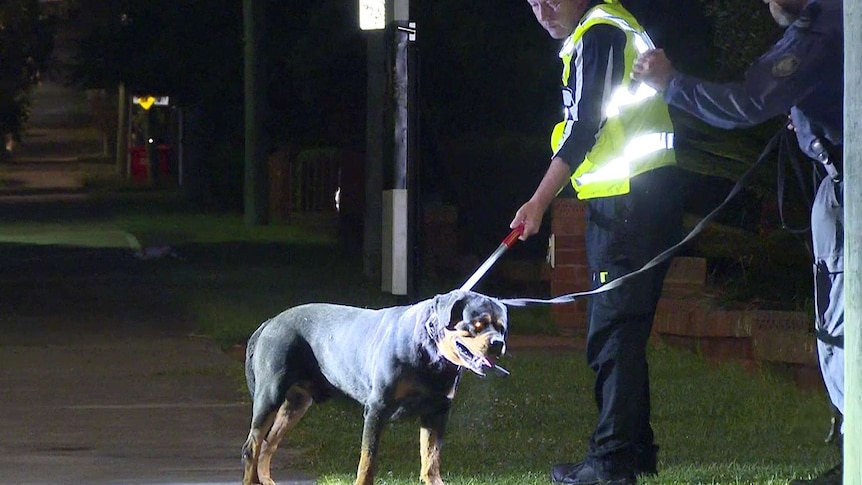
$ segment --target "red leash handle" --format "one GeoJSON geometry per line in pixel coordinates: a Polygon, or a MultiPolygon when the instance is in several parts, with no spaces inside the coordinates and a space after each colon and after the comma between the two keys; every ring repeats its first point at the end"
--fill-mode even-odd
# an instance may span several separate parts
{"type": "Polygon", "coordinates": [[[523,234],[524,230],[524,225],[525,224],[521,223],[512,230],[506,237],[502,242],[507,248],[511,248],[522,234],[523,234]]]}

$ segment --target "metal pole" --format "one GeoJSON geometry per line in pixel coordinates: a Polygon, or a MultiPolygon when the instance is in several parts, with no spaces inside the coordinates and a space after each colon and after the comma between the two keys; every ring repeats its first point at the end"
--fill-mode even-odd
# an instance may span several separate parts
{"type": "Polygon", "coordinates": [[[126,134],[127,144],[125,148],[125,181],[131,181],[131,161],[130,150],[134,143],[140,143],[141,137],[138,133],[138,139],[134,141],[132,136],[133,114],[133,103],[126,101],[127,109],[127,117],[128,121],[126,129],[126,134]]]}
{"type": "Polygon", "coordinates": [[[413,292],[414,237],[415,215],[411,209],[416,205],[413,187],[418,132],[416,112],[416,56],[414,44],[417,36],[415,23],[409,21],[410,0],[395,0],[386,4],[387,26],[387,52],[390,83],[388,92],[386,125],[388,130],[384,144],[384,158],[388,166],[383,166],[383,211],[382,234],[383,238],[382,289],[395,295],[408,296],[413,292]]]}
{"type": "Polygon", "coordinates": [[[184,145],[183,108],[177,107],[177,114],[178,118],[177,123],[177,182],[180,187],[182,187],[184,183],[184,145]]]}
{"type": "Polygon", "coordinates": [[[127,122],[130,122],[126,116],[128,108],[128,101],[126,93],[125,84],[121,82],[118,87],[118,116],[115,159],[116,170],[121,180],[126,180],[126,170],[128,151],[127,135],[128,131],[127,122]]]}
{"type": "Polygon", "coordinates": [[[266,94],[266,81],[262,66],[263,62],[260,46],[264,21],[265,0],[243,0],[244,36],[244,52],[245,136],[244,205],[244,221],[247,226],[267,224],[267,159],[264,138],[264,114],[266,94]]]}
{"type": "Polygon", "coordinates": [[[844,5],[844,63],[845,67],[844,132],[845,187],[851,188],[844,191],[845,207],[845,238],[844,242],[845,258],[845,381],[844,438],[843,481],[845,485],[862,485],[862,413],[862,313],[862,273],[860,269],[860,258],[862,239],[862,191],[854,189],[862,182],[862,174],[858,163],[862,158],[862,93],[858,88],[862,81],[862,11],[859,0],[845,0],[844,5]]]}
{"type": "Polygon", "coordinates": [[[364,219],[363,270],[366,277],[371,280],[380,280],[382,272],[381,264],[382,260],[383,169],[385,120],[386,116],[384,111],[386,107],[385,98],[387,77],[386,70],[386,45],[384,31],[367,31],[367,73],[366,148],[365,171],[365,196],[366,202],[364,219]]]}
{"type": "Polygon", "coordinates": [[[391,24],[392,49],[388,54],[393,56],[391,67],[391,102],[393,107],[391,122],[391,167],[389,180],[384,180],[384,199],[389,206],[384,209],[384,230],[384,234],[387,239],[383,246],[391,245],[391,250],[384,253],[388,260],[382,263],[389,273],[384,290],[396,295],[411,295],[413,288],[413,229],[415,222],[411,208],[416,203],[411,182],[414,169],[417,130],[415,124],[415,79],[411,44],[415,41],[415,24],[400,19],[391,24]]]}

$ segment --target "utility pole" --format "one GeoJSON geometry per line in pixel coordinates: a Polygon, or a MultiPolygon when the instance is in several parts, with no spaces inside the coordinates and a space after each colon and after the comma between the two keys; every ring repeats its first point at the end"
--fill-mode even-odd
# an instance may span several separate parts
{"type": "Polygon", "coordinates": [[[363,259],[365,275],[374,278],[380,277],[382,290],[407,299],[415,287],[415,228],[417,220],[416,174],[418,169],[417,52],[415,44],[417,36],[416,24],[410,21],[410,0],[360,0],[360,27],[368,32],[368,108],[366,149],[366,205],[363,259]]]}
{"type": "Polygon", "coordinates": [[[843,481],[844,485],[862,485],[862,394],[862,295],[862,275],[860,261],[862,253],[862,192],[856,189],[862,181],[862,172],[858,163],[862,158],[862,95],[858,87],[862,82],[862,11],[862,0],[844,0],[844,96],[844,154],[845,188],[851,188],[844,191],[845,253],[845,325],[844,346],[845,366],[844,389],[845,393],[843,463],[844,468],[843,481]]]}
{"type": "Polygon", "coordinates": [[[416,48],[415,43],[417,35],[415,22],[409,21],[409,0],[397,0],[393,2],[394,20],[388,27],[387,38],[388,69],[390,81],[387,101],[390,107],[386,125],[388,140],[383,175],[383,273],[382,290],[407,300],[414,291],[415,266],[416,186],[418,133],[416,48]]]}
{"type": "Polygon", "coordinates": [[[128,145],[127,136],[128,132],[127,119],[126,115],[128,111],[128,101],[124,82],[120,82],[118,88],[118,117],[116,143],[116,151],[115,158],[116,170],[121,180],[126,180],[127,174],[127,167],[128,145]]]}
{"type": "Polygon", "coordinates": [[[265,10],[266,0],[243,0],[244,36],[244,83],[245,105],[244,220],[246,226],[262,225],[267,223],[268,202],[267,167],[267,148],[265,140],[266,79],[264,67],[264,57],[261,47],[265,22],[265,10]]]}
{"type": "Polygon", "coordinates": [[[363,275],[371,281],[380,281],[381,276],[382,248],[382,207],[385,122],[386,66],[385,31],[385,7],[368,21],[371,25],[363,27],[367,41],[366,136],[365,171],[365,203],[363,245],[363,275]]]}

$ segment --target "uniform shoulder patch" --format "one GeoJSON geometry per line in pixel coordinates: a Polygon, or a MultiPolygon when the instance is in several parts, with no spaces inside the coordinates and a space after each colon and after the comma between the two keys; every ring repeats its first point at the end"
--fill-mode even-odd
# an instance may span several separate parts
{"type": "Polygon", "coordinates": [[[774,63],[772,69],[772,75],[775,77],[786,77],[791,75],[796,72],[801,62],[798,56],[791,54],[787,54],[774,63]]]}

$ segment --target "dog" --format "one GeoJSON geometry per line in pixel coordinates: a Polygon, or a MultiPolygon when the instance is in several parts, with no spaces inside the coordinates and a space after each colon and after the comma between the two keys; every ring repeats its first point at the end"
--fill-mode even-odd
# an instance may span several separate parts
{"type": "Polygon", "coordinates": [[[417,416],[420,424],[420,477],[426,485],[443,485],[440,473],[440,451],[452,401],[464,368],[480,376],[493,369],[507,375],[494,361],[505,353],[508,327],[507,308],[497,299],[473,292],[457,290],[410,305],[376,310],[322,303],[306,304],[289,309],[261,324],[248,341],[245,364],[246,378],[253,405],[250,432],[242,448],[243,484],[275,485],[270,472],[271,459],[285,433],[295,425],[314,402],[321,403],[334,396],[346,395],[364,406],[364,422],[359,463],[355,485],[373,485],[376,455],[384,425],[391,419],[404,416],[417,416]]]}

